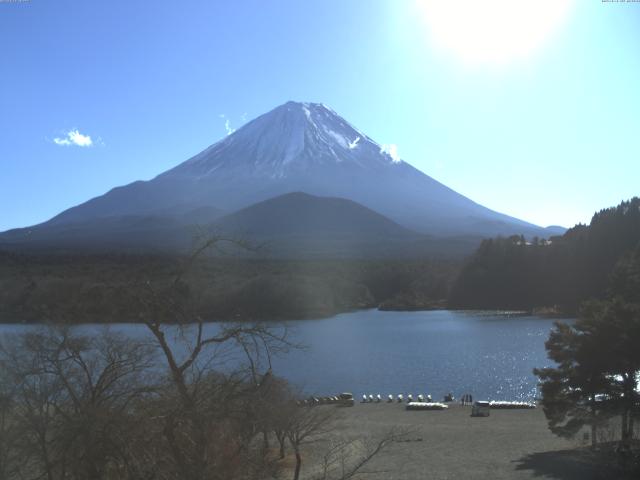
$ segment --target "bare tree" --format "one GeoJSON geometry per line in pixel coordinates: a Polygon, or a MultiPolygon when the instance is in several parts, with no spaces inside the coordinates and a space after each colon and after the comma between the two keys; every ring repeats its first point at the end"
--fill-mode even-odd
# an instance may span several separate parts
{"type": "Polygon", "coordinates": [[[393,442],[402,441],[409,434],[409,430],[392,429],[379,438],[360,438],[354,439],[336,438],[331,441],[329,447],[321,459],[321,472],[312,480],[347,480],[360,475],[366,475],[385,473],[383,470],[365,471],[364,468],[376,457],[383,453],[393,442]]]}
{"type": "Polygon", "coordinates": [[[15,407],[16,395],[15,388],[9,380],[8,373],[5,369],[0,368],[0,479],[6,479],[10,478],[14,475],[17,464],[17,458],[12,445],[16,440],[15,423],[11,413],[15,407]]]}
{"type": "Polygon", "coordinates": [[[335,408],[316,407],[308,405],[303,405],[291,412],[288,423],[286,427],[286,435],[294,452],[296,463],[293,478],[295,480],[299,480],[302,463],[302,447],[307,444],[314,443],[324,439],[324,435],[330,432],[332,427],[332,422],[336,416],[336,412],[335,408]]]}
{"type": "Polygon", "coordinates": [[[104,331],[90,336],[69,328],[45,329],[5,339],[0,346],[0,478],[63,480],[216,480],[281,478],[288,442],[296,460],[294,478],[300,480],[303,454],[314,448],[312,458],[317,458],[320,445],[332,442],[320,465],[310,461],[311,478],[338,479],[353,477],[393,439],[386,437],[377,443],[335,440],[334,435],[336,408],[301,406],[287,382],[272,375],[272,357],[298,346],[289,341],[287,329],[279,325],[250,322],[206,324],[199,309],[198,285],[188,279],[190,270],[198,267],[197,257],[229,240],[213,237],[186,258],[170,284],[148,280],[133,284],[128,291],[152,340],[140,341],[104,331]],[[270,436],[278,440],[277,452],[270,449],[270,436]]]}
{"type": "Polygon", "coordinates": [[[153,336],[168,367],[169,379],[166,390],[171,401],[163,403],[161,413],[155,416],[162,424],[161,433],[173,462],[176,478],[199,480],[207,478],[227,478],[263,476],[268,459],[267,448],[256,449],[253,441],[258,433],[263,432],[264,447],[268,445],[264,419],[266,396],[261,380],[270,367],[272,355],[286,351],[291,345],[287,338],[287,329],[279,326],[250,322],[206,325],[198,309],[198,297],[196,287],[188,282],[188,275],[196,265],[197,259],[211,249],[219,249],[224,243],[246,248],[241,242],[220,237],[209,237],[188,257],[170,285],[161,289],[147,281],[139,293],[140,318],[153,336]],[[171,342],[169,336],[177,334],[182,342],[181,347],[171,342]]]}
{"type": "Polygon", "coordinates": [[[410,432],[409,430],[393,429],[378,437],[362,438],[347,438],[337,435],[337,424],[341,419],[338,407],[325,405],[317,406],[306,405],[295,406],[293,410],[280,410],[287,413],[289,419],[286,428],[286,434],[295,456],[295,467],[293,473],[293,480],[300,480],[304,453],[314,449],[310,466],[306,470],[306,478],[313,480],[347,480],[363,474],[384,473],[380,470],[372,471],[364,471],[365,467],[376,457],[383,453],[392,443],[405,439],[410,432]]]}
{"type": "Polygon", "coordinates": [[[132,403],[153,389],[143,378],[154,359],[148,348],[130,339],[106,333],[91,338],[71,333],[68,329],[48,329],[34,333],[27,333],[3,342],[0,351],[0,366],[6,373],[14,391],[14,404],[9,413],[13,425],[17,432],[13,448],[21,457],[20,474],[50,479],[104,479],[107,471],[125,462],[126,449],[122,448],[121,438],[128,436],[132,426],[132,403]]]}

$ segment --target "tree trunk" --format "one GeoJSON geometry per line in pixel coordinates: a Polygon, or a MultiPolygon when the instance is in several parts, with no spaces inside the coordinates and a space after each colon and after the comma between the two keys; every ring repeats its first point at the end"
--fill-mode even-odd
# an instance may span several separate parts
{"type": "Polygon", "coordinates": [[[284,460],[285,456],[285,435],[281,436],[276,433],[276,437],[279,443],[279,458],[284,460]]]}
{"type": "Polygon", "coordinates": [[[302,459],[299,451],[296,447],[295,451],[296,463],[294,475],[294,480],[298,480],[299,478],[301,467],[302,459]]]}
{"type": "Polygon", "coordinates": [[[39,440],[42,456],[44,461],[47,478],[49,480],[54,480],[53,469],[52,464],[49,458],[48,447],[47,449],[46,441],[44,435],[40,434],[39,440]]]}
{"type": "Polygon", "coordinates": [[[597,445],[597,416],[596,418],[597,413],[596,409],[595,396],[590,398],[592,420],[591,427],[591,449],[595,449],[597,445]]]}
{"type": "Polygon", "coordinates": [[[624,374],[624,395],[622,421],[622,446],[625,451],[629,450],[631,443],[631,439],[633,435],[633,413],[634,407],[633,403],[635,392],[635,371],[624,374]]]}
{"type": "Polygon", "coordinates": [[[621,445],[622,449],[626,449],[629,443],[628,440],[628,411],[625,405],[624,409],[621,415],[621,445]]]}

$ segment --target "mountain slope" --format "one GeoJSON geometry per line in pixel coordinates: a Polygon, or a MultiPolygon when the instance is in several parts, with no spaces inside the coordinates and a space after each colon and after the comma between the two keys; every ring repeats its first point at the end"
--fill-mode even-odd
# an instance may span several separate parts
{"type": "Polygon", "coordinates": [[[477,235],[488,236],[517,233],[545,236],[544,229],[488,209],[455,192],[403,161],[392,158],[374,141],[322,104],[288,102],[253,120],[232,134],[188,160],[148,181],[140,181],[118,188],[59,214],[44,225],[62,224],[113,215],[162,215],[166,210],[183,211],[212,206],[228,211],[235,211],[260,201],[290,192],[304,192],[314,195],[346,198],[357,202],[408,228],[433,235],[477,235]]]}
{"type": "Polygon", "coordinates": [[[186,211],[182,205],[159,214],[132,214],[103,216],[69,222],[51,222],[32,227],[13,229],[0,234],[0,249],[19,250],[48,250],[91,251],[122,250],[141,252],[183,249],[187,246],[197,232],[200,225],[209,225],[225,213],[213,207],[203,207],[186,211]]]}
{"type": "Polygon", "coordinates": [[[207,215],[216,215],[220,212],[208,210],[191,212],[181,217],[142,215],[109,216],[83,221],[50,225],[45,228],[27,228],[10,231],[0,236],[0,250],[38,251],[75,253],[79,251],[88,252],[123,251],[132,253],[163,252],[188,252],[193,246],[193,241],[204,233],[237,239],[259,248],[255,251],[234,248],[231,244],[225,244],[227,253],[235,253],[242,256],[269,256],[285,258],[398,258],[444,256],[449,257],[470,254],[481,239],[469,236],[440,238],[414,232],[355,202],[339,198],[321,197],[295,192],[260,202],[223,217],[206,219],[207,215]]]}
{"type": "Polygon", "coordinates": [[[261,252],[271,256],[316,258],[399,257],[410,255],[456,254],[461,250],[471,252],[473,242],[455,242],[451,245],[441,243],[435,244],[431,238],[409,230],[381,215],[355,202],[339,198],[314,196],[298,191],[259,202],[220,219],[213,224],[212,230],[218,233],[247,240],[251,243],[261,245],[261,252]]]}
{"type": "Polygon", "coordinates": [[[371,237],[418,237],[416,233],[404,228],[385,217],[355,202],[339,198],[318,197],[299,192],[294,192],[267,200],[242,209],[215,222],[215,227],[224,231],[239,233],[243,232],[252,237],[264,237],[297,235],[314,236],[348,236],[364,238],[371,237]]]}

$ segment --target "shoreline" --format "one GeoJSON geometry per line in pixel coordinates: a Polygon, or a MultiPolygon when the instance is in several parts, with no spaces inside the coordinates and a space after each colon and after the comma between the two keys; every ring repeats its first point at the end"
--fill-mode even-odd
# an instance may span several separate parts
{"type": "MultiPolygon", "coordinates": [[[[410,309],[390,309],[375,307],[369,308],[354,308],[323,314],[318,313],[294,318],[287,317],[281,318],[251,319],[247,318],[225,319],[212,319],[204,320],[204,324],[243,323],[265,323],[280,324],[289,322],[323,320],[346,314],[371,311],[380,312],[412,313],[421,312],[436,312],[441,311],[483,316],[516,317],[539,317],[543,319],[554,319],[563,320],[575,318],[576,315],[545,312],[537,312],[532,310],[480,309],[438,308],[410,309]]],[[[76,326],[97,325],[101,326],[135,324],[145,325],[143,321],[131,320],[122,320],[98,322],[94,321],[71,323],[43,321],[8,321],[0,320],[0,325],[30,326],[55,325],[76,326]]],[[[165,325],[178,325],[180,322],[166,322],[165,325]]],[[[188,325],[196,325],[195,321],[188,325]]]]}

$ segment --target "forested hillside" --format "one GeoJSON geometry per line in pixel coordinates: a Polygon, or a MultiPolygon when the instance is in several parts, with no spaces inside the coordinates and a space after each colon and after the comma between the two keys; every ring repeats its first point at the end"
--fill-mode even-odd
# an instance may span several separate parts
{"type": "Polygon", "coordinates": [[[636,197],[617,206],[600,211],[594,215],[589,225],[578,225],[566,232],[563,236],[553,237],[548,241],[536,239],[529,241],[517,236],[484,240],[476,252],[462,269],[451,290],[449,305],[455,308],[495,308],[518,309],[554,308],[568,314],[575,313],[582,302],[587,299],[603,297],[606,293],[609,278],[615,264],[640,243],[640,198],[636,197]]]}
{"type": "MultiPolygon", "coordinates": [[[[185,282],[198,314],[207,320],[234,319],[277,319],[319,317],[356,309],[382,306],[388,309],[419,309],[443,305],[452,281],[459,270],[459,262],[439,259],[393,260],[313,260],[299,261],[215,257],[202,259],[190,268],[185,282]]],[[[141,293],[150,288],[161,291],[169,286],[185,263],[185,257],[117,254],[105,255],[31,255],[0,252],[0,322],[129,322],[138,320],[137,304],[141,293]]]]}

